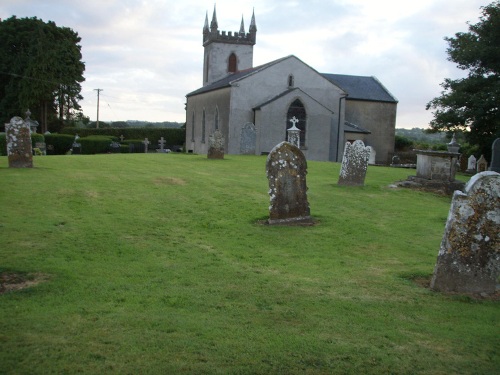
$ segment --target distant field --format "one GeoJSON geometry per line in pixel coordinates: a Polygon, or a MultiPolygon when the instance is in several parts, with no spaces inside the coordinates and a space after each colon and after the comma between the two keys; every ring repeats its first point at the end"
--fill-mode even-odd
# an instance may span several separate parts
{"type": "Polygon", "coordinates": [[[0,374],[109,374],[345,374],[495,374],[500,367],[499,301],[479,300],[466,296],[437,294],[424,287],[433,271],[450,204],[451,198],[413,190],[387,188],[416,171],[370,166],[364,188],[337,187],[339,163],[309,162],[307,181],[310,206],[318,225],[306,227],[286,227],[262,225],[268,214],[268,185],[265,173],[265,157],[227,155],[225,160],[207,160],[206,156],[178,154],[115,154],[34,157],[34,169],[8,169],[6,157],[0,157],[0,274],[4,284],[26,287],[0,294],[0,374]]]}

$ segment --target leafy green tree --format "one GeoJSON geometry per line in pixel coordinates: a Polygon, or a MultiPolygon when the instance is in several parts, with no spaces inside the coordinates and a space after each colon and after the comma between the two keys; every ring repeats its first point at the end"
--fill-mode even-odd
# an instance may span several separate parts
{"type": "Polygon", "coordinates": [[[457,64],[458,68],[468,72],[467,77],[455,80],[446,79],[441,85],[444,89],[440,97],[435,98],[427,104],[427,109],[434,109],[434,117],[430,125],[433,131],[464,131],[468,141],[471,145],[477,145],[479,152],[483,154],[489,159],[491,155],[491,146],[494,139],[500,136],[500,1],[495,1],[490,4],[481,8],[482,14],[478,23],[469,26],[469,31],[456,33],[455,37],[445,38],[449,45],[447,52],[449,60],[457,64]]]}
{"type": "Polygon", "coordinates": [[[84,81],[83,73],[85,69],[81,53],[80,38],[76,32],[67,27],[58,27],[52,20],[46,23],[36,17],[19,19],[14,16],[0,22],[0,117],[3,122],[8,122],[10,118],[16,115],[22,115],[29,108],[33,114],[32,118],[39,120],[42,126],[41,130],[45,131],[50,123],[60,124],[63,119],[72,120],[80,108],[78,101],[82,99],[80,83],[84,81]]]}

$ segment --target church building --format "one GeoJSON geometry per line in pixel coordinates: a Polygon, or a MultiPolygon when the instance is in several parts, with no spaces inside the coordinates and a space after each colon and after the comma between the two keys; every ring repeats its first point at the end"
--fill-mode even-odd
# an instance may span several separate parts
{"type": "Polygon", "coordinates": [[[371,163],[387,164],[394,149],[396,113],[398,100],[374,77],[320,73],[292,54],[254,68],[253,63],[253,49],[256,42],[257,28],[253,12],[248,32],[246,32],[242,18],[239,32],[219,31],[215,9],[209,26],[207,13],[203,30],[203,43],[204,51],[202,87],[186,95],[186,148],[188,152],[203,154],[208,153],[208,138],[216,129],[221,132],[225,140],[224,150],[226,154],[249,154],[262,155],[270,152],[275,145],[287,139],[287,129],[293,125],[290,121],[293,117],[299,120],[295,125],[300,131],[300,148],[308,160],[331,161],[341,161],[345,142],[359,140],[372,147],[371,163]]]}

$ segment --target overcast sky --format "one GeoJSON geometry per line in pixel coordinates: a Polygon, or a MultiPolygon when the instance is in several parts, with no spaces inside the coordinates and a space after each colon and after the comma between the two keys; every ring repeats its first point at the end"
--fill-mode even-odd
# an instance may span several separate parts
{"type": "MultiPolygon", "coordinates": [[[[431,112],[425,110],[426,103],[440,94],[443,78],[458,78],[465,74],[447,60],[445,36],[452,37],[456,32],[468,32],[467,22],[474,24],[479,21],[480,7],[489,4],[491,0],[239,0],[218,0],[216,4],[219,30],[238,32],[243,15],[246,32],[254,9],[257,27],[257,42],[254,48],[254,67],[288,55],[294,55],[319,72],[377,77],[399,101],[396,128],[426,127],[432,118],[431,112]]],[[[142,120],[151,121],[185,121],[185,95],[201,86],[203,57],[202,32],[206,11],[211,19],[215,1],[186,0],[2,0],[0,6],[0,18],[5,19],[15,14],[18,18],[34,17],[73,29],[82,38],[81,42],[86,81],[81,85],[84,99],[81,103],[85,115],[95,121],[97,108],[97,88],[104,90],[100,94],[100,121],[142,120]]]]}

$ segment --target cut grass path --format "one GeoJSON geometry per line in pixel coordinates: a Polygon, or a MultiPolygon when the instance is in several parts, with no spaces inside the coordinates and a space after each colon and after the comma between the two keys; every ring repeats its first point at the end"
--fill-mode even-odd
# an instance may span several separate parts
{"type": "Polygon", "coordinates": [[[270,227],[259,223],[268,216],[269,199],[264,157],[226,155],[225,160],[207,160],[205,156],[172,154],[118,154],[114,155],[34,157],[34,169],[8,169],[6,157],[0,157],[0,271],[45,275],[47,280],[33,287],[0,295],[0,373],[14,374],[35,373],[95,373],[314,374],[350,373],[355,374],[494,374],[500,367],[499,302],[438,294],[412,282],[413,277],[431,277],[451,199],[423,192],[387,187],[416,171],[370,166],[364,188],[337,187],[339,163],[309,162],[307,181],[311,214],[319,223],[311,227],[270,227]]]}

